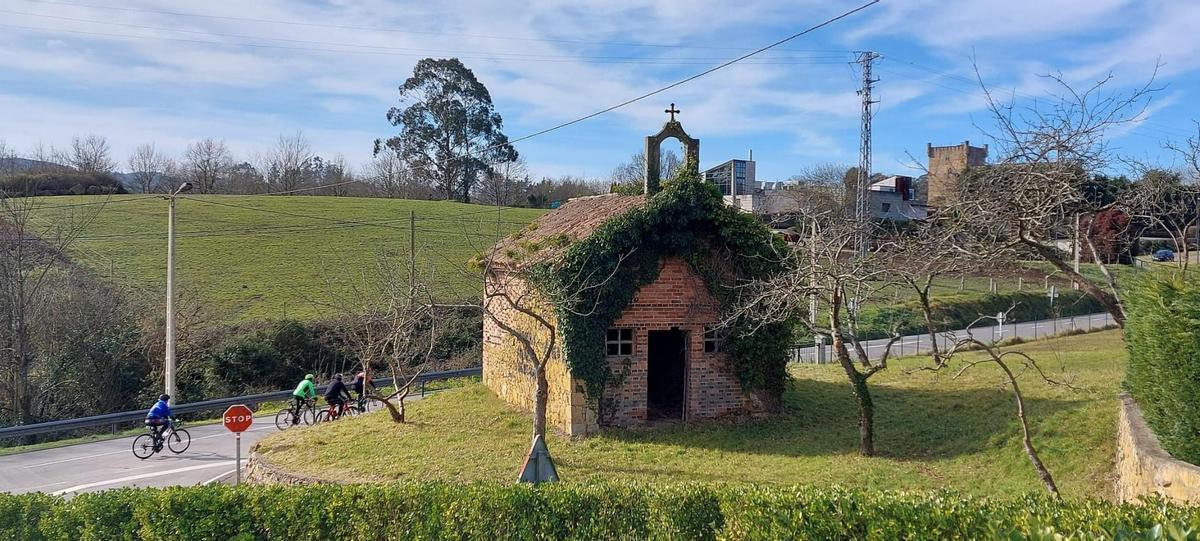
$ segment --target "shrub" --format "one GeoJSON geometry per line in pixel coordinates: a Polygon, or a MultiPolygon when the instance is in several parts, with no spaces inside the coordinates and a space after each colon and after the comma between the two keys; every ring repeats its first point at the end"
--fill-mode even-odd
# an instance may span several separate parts
{"type": "Polygon", "coordinates": [[[78,539],[82,540],[433,539],[728,539],[748,540],[801,539],[1194,539],[1200,528],[1200,509],[1181,507],[1155,499],[1140,505],[1118,505],[1098,500],[1057,500],[1040,494],[1006,501],[968,498],[948,492],[879,492],[834,488],[796,487],[738,487],[692,484],[666,486],[595,483],[530,486],[526,485],[421,483],[417,484],[287,486],[199,486],[162,489],[124,489],[77,496],[69,500],[42,494],[0,495],[0,539],[41,540],[78,539]]]}
{"type": "Polygon", "coordinates": [[[1136,279],[1127,295],[1128,318],[1125,329],[1125,340],[1129,353],[1126,386],[1137,401],[1148,424],[1158,437],[1164,448],[1176,458],[1200,465],[1200,280],[1153,274],[1136,279]]]}

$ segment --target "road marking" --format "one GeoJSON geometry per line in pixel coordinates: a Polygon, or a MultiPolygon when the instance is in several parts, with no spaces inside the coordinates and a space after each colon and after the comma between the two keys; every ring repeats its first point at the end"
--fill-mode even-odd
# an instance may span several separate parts
{"type": "Polygon", "coordinates": [[[62,495],[66,493],[79,491],[101,486],[169,475],[191,471],[216,467],[227,467],[227,463],[221,462],[222,463],[205,464],[174,469],[105,480],[73,486],[68,488],[53,492],[52,495],[62,495]]]}
{"type": "Polygon", "coordinates": [[[235,473],[237,469],[232,469],[222,473],[200,484],[208,485],[213,483],[228,475],[235,473]]]}
{"type": "MultiPolygon", "coordinates": [[[[26,468],[35,468],[65,463],[79,460],[125,453],[130,451],[126,449],[117,451],[80,456],[42,463],[22,467],[26,468]]],[[[194,441],[215,438],[229,435],[224,433],[195,437],[191,438],[194,441]]],[[[255,431],[266,430],[274,427],[270,426],[263,426],[258,428],[252,428],[246,432],[255,431]]]]}

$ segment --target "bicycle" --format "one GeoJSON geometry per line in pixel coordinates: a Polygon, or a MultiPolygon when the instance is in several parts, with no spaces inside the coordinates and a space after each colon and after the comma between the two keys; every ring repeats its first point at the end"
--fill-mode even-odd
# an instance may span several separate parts
{"type": "Polygon", "coordinates": [[[317,415],[316,403],[314,399],[310,398],[305,400],[305,402],[297,411],[295,405],[290,406],[278,412],[275,417],[275,426],[282,431],[297,425],[302,421],[305,426],[315,424],[317,415]]]}
{"type": "Polygon", "coordinates": [[[185,429],[181,428],[183,422],[172,420],[160,436],[156,436],[152,427],[148,427],[149,432],[136,437],[132,445],[132,453],[139,459],[144,460],[161,451],[164,445],[174,454],[179,454],[187,450],[190,446],[191,440],[190,433],[185,429]]]}
{"type": "Polygon", "coordinates": [[[356,416],[363,412],[356,404],[343,403],[342,411],[338,413],[337,405],[331,404],[327,408],[320,411],[316,414],[315,421],[317,423],[332,421],[345,416],[356,416]]]}

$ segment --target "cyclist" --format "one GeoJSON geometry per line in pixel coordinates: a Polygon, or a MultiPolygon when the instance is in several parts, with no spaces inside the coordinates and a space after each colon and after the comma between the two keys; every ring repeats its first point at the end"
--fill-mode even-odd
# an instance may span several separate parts
{"type": "Polygon", "coordinates": [[[316,394],[315,386],[313,382],[315,378],[313,374],[307,374],[303,380],[298,385],[293,393],[292,424],[296,426],[299,422],[301,409],[307,400],[314,398],[316,394]]]}
{"type": "Polygon", "coordinates": [[[333,383],[331,383],[325,394],[325,399],[331,408],[337,407],[337,412],[336,416],[341,416],[344,412],[346,402],[352,398],[344,382],[341,374],[335,374],[333,383]]]}
{"type": "Polygon", "coordinates": [[[351,390],[357,395],[357,399],[361,401],[363,399],[366,388],[365,380],[366,376],[365,372],[360,371],[356,375],[351,384],[351,390]]]}
{"type": "Polygon", "coordinates": [[[172,413],[169,405],[170,395],[163,393],[158,400],[149,411],[145,420],[145,425],[149,426],[157,448],[162,439],[162,435],[166,428],[170,425],[172,418],[172,413]]]}

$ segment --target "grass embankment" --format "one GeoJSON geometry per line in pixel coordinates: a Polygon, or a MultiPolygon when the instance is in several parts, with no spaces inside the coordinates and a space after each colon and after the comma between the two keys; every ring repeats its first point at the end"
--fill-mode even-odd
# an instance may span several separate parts
{"type": "MultiPolygon", "coordinates": [[[[858,457],[855,406],[841,369],[830,365],[792,367],[795,378],[785,396],[785,413],[766,421],[729,423],[717,422],[639,430],[613,430],[576,442],[553,436],[549,444],[561,477],[569,481],[593,478],[669,482],[699,481],[725,483],[838,485],[876,489],[949,488],[976,495],[1008,496],[1043,489],[1023,452],[1011,394],[997,370],[989,365],[978,366],[955,380],[951,372],[904,372],[929,361],[915,358],[901,360],[872,380],[876,409],[878,457],[858,457]]],[[[259,450],[275,465],[317,476],[362,481],[393,480],[512,481],[529,443],[530,416],[507,407],[482,385],[473,385],[414,403],[409,410],[410,424],[396,426],[382,413],[272,436],[259,443],[259,450]]],[[[1119,332],[1111,331],[1016,346],[1033,355],[1049,373],[1087,391],[1051,386],[1027,371],[1020,376],[1039,450],[1066,497],[1110,497],[1118,387],[1124,371],[1126,357],[1119,332]]]]}
{"type": "MultiPolygon", "coordinates": [[[[235,320],[317,316],[323,311],[314,301],[329,301],[330,293],[345,294],[363,271],[370,271],[382,253],[406,260],[410,244],[409,213],[415,213],[418,266],[436,269],[433,280],[449,294],[470,294],[474,274],[464,275],[467,260],[494,243],[497,237],[497,209],[451,202],[367,198],[239,196],[189,196],[177,203],[177,285],[185,302],[196,300],[235,320]]],[[[105,206],[70,206],[103,201],[100,197],[40,197],[41,219],[61,219],[61,213],[70,212],[80,217],[99,207],[95,219],[72,247],[72,256],[104,276],[112,275],[118,282],[156,292],[165,288],[167,207],[163,198],[139,196],[113,196],[105,206]]],[[[499,235],[506,235],[542,214],[545,210],[511,208],[499,212],[499,235]]]]}

